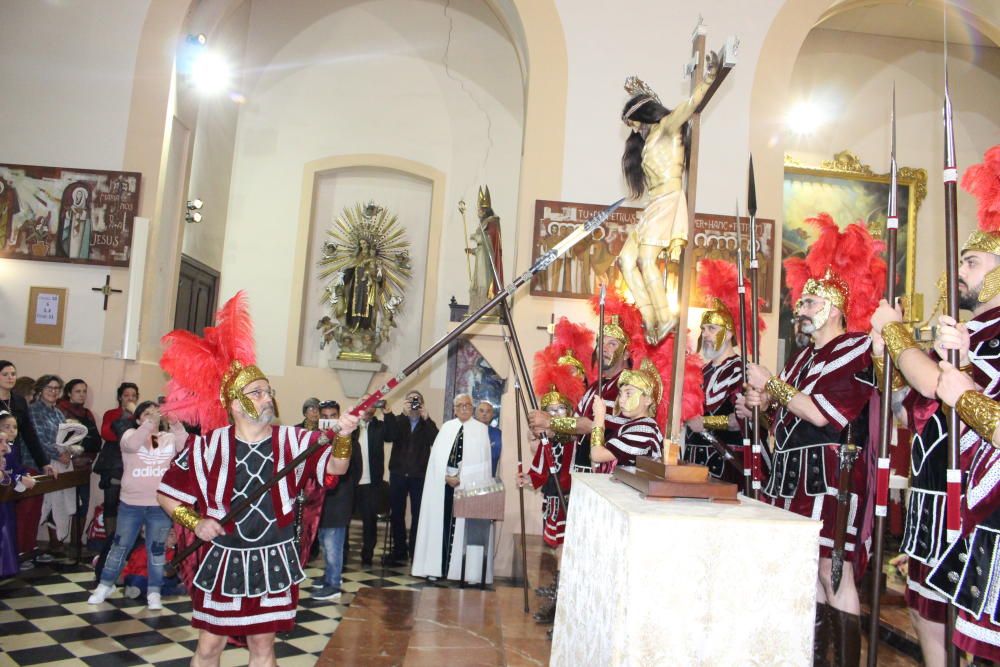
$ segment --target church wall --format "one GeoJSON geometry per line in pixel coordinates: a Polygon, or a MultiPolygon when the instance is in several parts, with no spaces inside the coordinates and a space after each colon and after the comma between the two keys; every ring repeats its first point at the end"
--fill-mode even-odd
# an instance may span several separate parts
{"type": "MultiPolygon", "coordinates": [[[[441,256],[426,274],[414,274],[411,290],[421,291],[430,284],[433,309],[425,307],[413,330],[401,330],[379,351],[384,360],[401,362],[445,333],[448,299],[468,300],[463,224],[456,210],[458,198],[469,202],[469,225],[475,222],[476,187],[486,181],[493,191],[493,202],[512,240],[517,198],[523,104],[519,67],[514,50],[489,9],[477,2],[451,4],[448,14],[455,21],[449,55],[450,77],[441,61],[449,25],[439,6],[416,4],[389,1],[342,8],[314,22],[274,54],[239,113],[220,299],[247,287],[255,316],[279,323],[298,322],[306,290],[319,294],[315,284],[296,291],[292,275],[306,259],[301,237],[303,166],[306,162],[362,153],[417,162],[444,173],[439,231],[429,242],[441,256]],[[267,266],[293,267],[265,274],[267,266]]],[[[298,338],[283,327],[259,327],[258,344],[261,366],[296,388],[295,404],[311,392],[344,399],[333,371],[323,370],[319,385],[311,383],[318,374],[296,365],[298,338]]],[[[259,61],[257,32],[296,20],[267,7],[253,7],[247,61],[259,61]]],[[[445,357],[433,361],[436,377],[433,384],[443,390],[445,357]]],[[[412,237],[427,234],[426,220],[410,231],[412,237]]],[[[260,49],[274,48],[262,36],[260,49]]],[[[301,326],[313,328],[316,322],[301,320],[301,326]]],[[[335,203],[336,210],[355,201],[335,203]]],[[[509,274],[514,256],[506,259],[509,274]]]]}
{"type": "MultiPolygon", "coordinates": [[[[187,189],[187,200],[199,199],[204,202],[202,222],[184,224],[182,252],[216,270],[221,270],[227,219],[237,121],[241,105],[224,93],[200,96],[192,90],[187,96],[196,97],[197,115],[191,158],[191,173],[187,189]]],[[[213,51],[232,63],[242,63],[245,50],[251,3],[245,2],[235,9],[212,34],[208,44],[213,51]]]]}
{"type": "MultiPolygon", "coordinates": [[[[897,165],[924,169],[928,172],[928,194],[918,214],[917,245],[919,268],[915,275],[916,292],[923,293],[926,318],[937,300],[936,282],[944,267],[943,187],[941,181],[943,142],[941,107],[943,100],[942,43],[876,36],[832,30],[815,29],[807,37],[794,68],[791,83],[792,100],[811,98],[820,101],[829,118],[814,134],[789,140],[786,151],[801,163],[817,166],[841,150],[849,149],[877,173],[889,172],[889,94],[894,81],[896,88],[897,139],[897,165]]],[[[1000,121],[995,112],[1000,99],[1000,48],[951,44],[949,48],[950,95],[953,103],[956,150],[960,174],[971,164],[979,163],[1000,134],[1000,121]]],[[[976,225],[976,199],[958,188],[959,239],[961,244],[976,225]]]]}
{"type": "MultiPolygon", "coordinates": [[[[68,0],[56,3],[15,0],[0,8],[0,80],[5,84],[0,106],[3,130],[0,134],[0,162],[8,163],[113,170],[126,169],[124,155],[136,57],[143,22],[150,3],[146,0],[124,3],[111,0],[68,0]]],[[[115,288],[125,288],[128,270],[45,262],[0,259],[0,305],[5,315],[0,321],[0,355],[16,362],[21,374],[60,373],[65,377],[84,377],[91,385],[90,406],[98,413],[113,403],[114,387],[120,382],[123,363],[114,359],[114,349],[121,348],[121,340],[105,342],[105,322],[123,322],[124,294],[110,296],[108,312],[103,310],[103,296],[89,289],[103,284],[108,273],[115,288]],[[30,286],[62,287],[69,289],[63,348],[23,348],[30,286]],[[115,377],[106,378],[105,368],[117,368],[115,377]]],[[[142,189],[155,188],[155,184],[144,180],[142,189]]]]}

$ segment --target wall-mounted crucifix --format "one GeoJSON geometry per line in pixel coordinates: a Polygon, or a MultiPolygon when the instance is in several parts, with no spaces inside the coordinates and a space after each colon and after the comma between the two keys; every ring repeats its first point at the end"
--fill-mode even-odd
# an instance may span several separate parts
{"type": "Polygon", "coordinates": [[[116,293],[122,293],[124,290],[114,289],[110,286],[110,273],[106,277],[105,284],[100,287],[91,288],[93,291],[102,293],[104,297],[103,310],[108,310],[108,300],[111,294],[116,293]]]}

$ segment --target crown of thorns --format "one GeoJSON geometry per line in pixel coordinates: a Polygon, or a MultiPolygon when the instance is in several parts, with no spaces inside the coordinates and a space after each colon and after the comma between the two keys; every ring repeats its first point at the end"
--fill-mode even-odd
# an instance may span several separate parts
{"type": "Polygon", "coordinates": [[[660,99],[648,84],[635,75],[631,75],[626,79],[624,88],[630,97],[643,96],[643,99],[638,101],[623,114],[623,118],[628,118],[637,109],[641,106],[652,100],[658,104],[662,104],[660,99]]]}

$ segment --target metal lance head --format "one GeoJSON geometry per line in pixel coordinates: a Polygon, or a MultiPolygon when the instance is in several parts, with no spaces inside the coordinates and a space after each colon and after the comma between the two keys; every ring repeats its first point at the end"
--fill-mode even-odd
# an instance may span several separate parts
{"type": "Polygon", "coordinates": [[[890,186],[887,215],[891,222],[897,218],[897,182],[898,178],[896,156],[896,123],[895,100],[895,85],[893,83],[891,103],[891,138],[890,161],[890,186]]]}
{"type": "Polygon", "coordinates": [[[757,258],[757,238],[755,221],[757,209],[757,204],[752,152],[749,159],[748,178],[748,213],[750,221],[750,253],[751,269],[753,269],[757,258]]]}

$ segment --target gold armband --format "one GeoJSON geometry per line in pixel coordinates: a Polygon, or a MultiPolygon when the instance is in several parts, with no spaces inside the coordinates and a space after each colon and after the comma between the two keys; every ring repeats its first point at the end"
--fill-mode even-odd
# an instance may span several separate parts
{"type": "Polygon", "coordinates": [[[770,396],[783,406],[786,406],[791,399],[800,392],[796,388],[785,382],[776,375],[770,378],[766,383],[764,388],[770,396]]]}
{"type": "Polygon", "coordinates": [[[967,390],[961,396],[955,406],[960,418],[988,441],[992,441],[995,432],[1000,421],[1000,403],[986,397],[982,392],[967,390]]]}
{"type": "Polygon", "coordinates": [[[573,417],[552,417],[550,426],[555,433],[569,434],[575,434],[577,426],[577,418],[573,417]]]}
{"type": "Polygon", "coordinates": [[[332,454],[335,459],[349,459],[351,456],[352,444],[351,435],[337,435],[334,441],[332,454]]]}
{"type": "MultiPolygon", "coordinates": [[[[884,358],[880,355],[873,355],[872,358],[876,379],[880,392],[882,388],[881,384],[883,380],[884,368],[884,358]]],[[[898,391],[906,387],[907,383],[897,368],[893,367],[891,383],[892,391],[898,391]]]]}
{"type": "Polygon", "coordinates": [[[193,531],[202,518],[193,508],[182,504],[175,508],[172,514],[173,520],[178,524],[193,531]]]}
{"type": "Polygon", "coordinates": [[[970,362],[964,365],[963,365],[958,368],[959,371],[971,375],[975,366],[970,362]]]}
{"type": "Polygon", "coordinates": [[[726,415],[705,415],[703,418],[703,424],[705,429],[712,430],[728,430],[729,426],[729,417],[726,415]]]}
{"type": "Polygon", "coordinates": [[[894,365],[898,366],[899,356],[906,350],[912,348],[920,348],[915,340],[909,327],[901,322],[889,322],[883,328],[881,334],[886,346],[893,361],[894,365]]]}
{"type": "Polygon", "coordinates": [[[598,426],[594,426],[591,432],[590,447],[604,446],[605,442],[605,434],[604,427],[598,426]]]}

